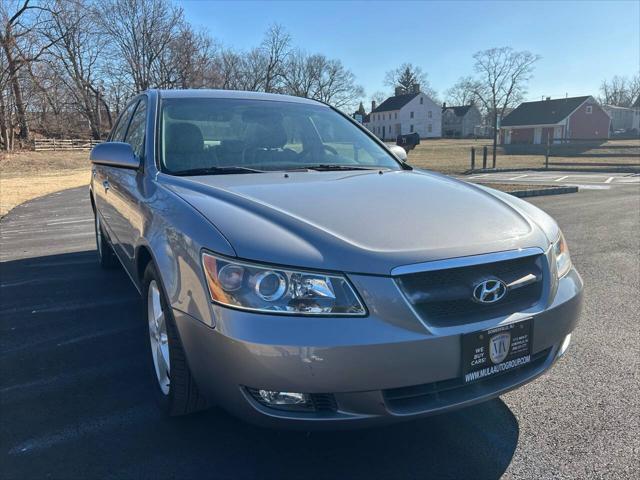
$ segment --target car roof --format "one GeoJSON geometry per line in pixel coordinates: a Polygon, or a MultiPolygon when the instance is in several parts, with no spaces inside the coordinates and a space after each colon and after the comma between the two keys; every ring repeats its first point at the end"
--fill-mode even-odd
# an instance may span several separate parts
{"type": "Polygon", "coordinates": [[[327,106],[321,102],[305,98],[287,95],[259,92],[231,90],[203,89],[161,89],[155,90],[161,98],[230,98],[239,99],[262,100],[310,104],[318,106],[327,106]]]}

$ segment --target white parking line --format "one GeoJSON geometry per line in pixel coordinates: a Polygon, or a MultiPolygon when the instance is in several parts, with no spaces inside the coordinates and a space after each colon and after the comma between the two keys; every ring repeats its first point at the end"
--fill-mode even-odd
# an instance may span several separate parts
{"type": "Polygon", "coordinates": [[[64,225],[80,223],[93,223],[93,219],[78,219],[80,220],[75,220],[55,221],[47,223],[46,222],[46,226],[64,225]]]}
{"type": "Polygon", "coordinates": [[[475,179],[485,177],[489,175],[490,174],[480,174],[482,175],[477,175],[469,177],[469,179],[475,179]]]}
{"type": "Polygon", "coordinates": [[[520,175],[510,178],[508,179],[510,180],[514,180],[527,177],[529,175],[527,174],[522,174],[524,175],[520,175]]]}
{"type": "Polygon", "coordinates": [[[563,176],[558,178],[553,181],[558,182],[559,182],[569,177],[569,175],[565,175],[567,176],[563,176]]]}
{"type": "Polygon", "coordinates": [[[611,183],[614,179],[616,177],[610,177],[603,183],[609,184],[607,183],[611,183]]]}

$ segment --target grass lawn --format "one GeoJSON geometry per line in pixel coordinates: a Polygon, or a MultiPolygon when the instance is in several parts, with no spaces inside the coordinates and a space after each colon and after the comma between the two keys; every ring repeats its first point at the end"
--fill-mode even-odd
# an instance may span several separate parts
{"type": "MultiPolygon", "coordinates": [[[[490,140],[483,139],[477,140],[459,139],[438,139],[436,140],[425,140],[408,154],[408,163],[413,166],[437,171],[449,174],[460,174],[470,169],[470,153],[471,147],[476,147],[476,168],[482,168],[482,149],[483,145],[488,145],[488,153],[487,166],[492,167],[492,149],[490,140]]],[[[640,168],[640,140],[611,140],[602,145],[611,148],[602,150],[587,150],[583,153],[598,153],[604,155],[608,153],[625,153],[625,157],[550,157],[550,166],[558,168],[606,168],[618,164],[633,167],[640,168]],[[630,150],[615,149],[619,146],[633,146],[639,148],[630,150]]],[[[544,167],[545,158],[544,154],[505,154],[504,149],[498,146],[496,168],[508,168],[527,169],[544,167]]]]}
{"type": "Polygon", "coordinates": [[[0,217],[4,216],[15,206],[28,200],[61,190],[89,184],[90,176],[90,166],[88,158],[89,151],[24,151],[0,156],[0,217]]]}

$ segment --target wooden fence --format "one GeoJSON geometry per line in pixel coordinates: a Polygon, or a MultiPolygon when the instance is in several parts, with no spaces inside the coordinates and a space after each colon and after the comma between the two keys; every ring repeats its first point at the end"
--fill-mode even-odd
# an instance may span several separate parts
{"type": "Polygon", "coordinates": [[[34,139],[34,148],[36,151],[75,150],[89,150],[102,141],[98,140],[88,139],[64,139],[47,138],[43,139],[34,139]]]}

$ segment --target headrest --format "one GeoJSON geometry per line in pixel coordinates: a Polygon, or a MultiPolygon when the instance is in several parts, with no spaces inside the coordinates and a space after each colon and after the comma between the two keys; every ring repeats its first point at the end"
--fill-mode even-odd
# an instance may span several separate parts
{"type": "Polygon", "coordinates": [[[283,147],[287,142],[287,136],[285,128],[281,122],[277,122],[267,124],[249,123],[245,132],[245,143],[252,148],[260,148],[273,149],[283,147]]]}
{"type": "Polygon", "coordinates": [[[166,138],[167,151],[170,153],[201,153],[204,149],[204,142],[202,134],[200,130],[196,125],[190,123],[183,122],[179,123],[174,123],[169,125],[166,131],[166,138]]]}

